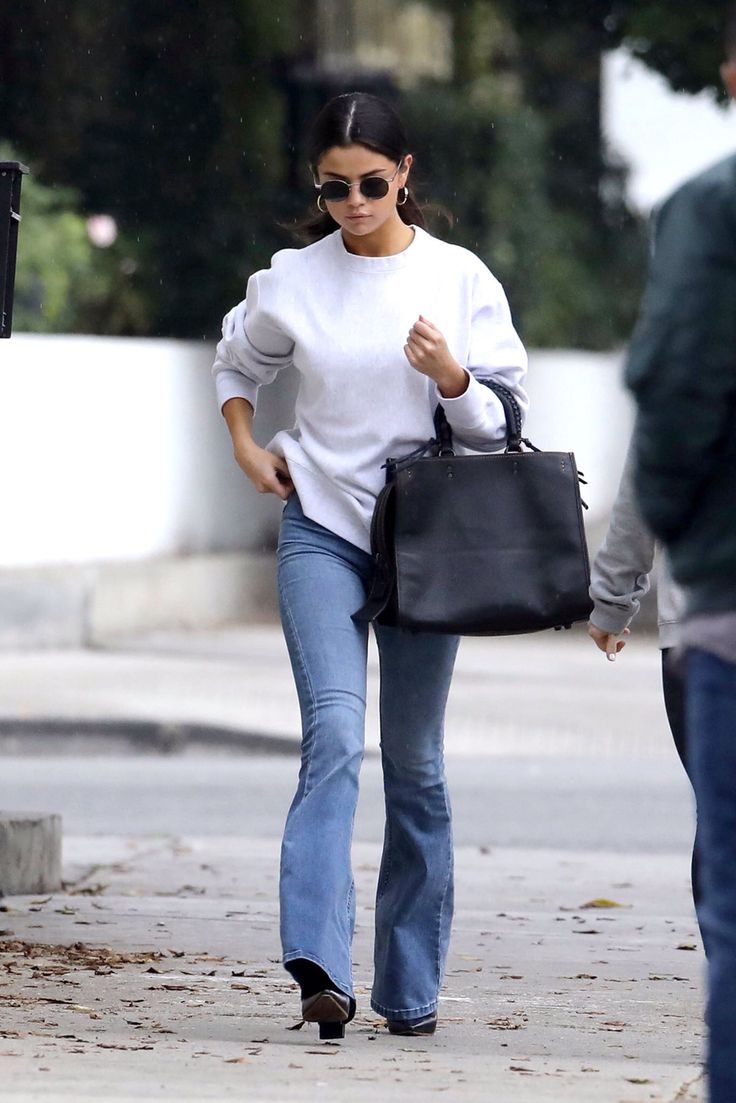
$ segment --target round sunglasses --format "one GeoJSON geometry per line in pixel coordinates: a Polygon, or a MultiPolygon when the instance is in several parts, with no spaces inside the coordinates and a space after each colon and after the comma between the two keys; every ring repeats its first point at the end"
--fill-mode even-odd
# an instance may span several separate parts
{"type": "Polygon", "coordinates": [[[323,183],[314,185],[320,197],[326,202],[343,202],[349,197],[352,188],[357,186],[363,197],[372,200],[384,198],[388,193],[390,184],[402,169],[403,165],[403,160],[397,167],[393,175],[387,178],[380,176],[368,176],[352,183],[342,180],[330,180],[323,183]]]}

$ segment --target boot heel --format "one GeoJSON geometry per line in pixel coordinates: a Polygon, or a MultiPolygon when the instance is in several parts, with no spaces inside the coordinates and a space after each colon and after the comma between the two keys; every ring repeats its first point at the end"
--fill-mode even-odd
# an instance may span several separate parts
{"type": "Polygon", "coordinates": [[[319,1022],[319,1036],[320,1040],[330,1040],[343,1039],[345,1036],[345,1026],[344,1022],[319,1022]]]}
{"type": "Polygon", "coordinates": [[[345,1037],[345,1024],[353,1019],[355,1012],[355,1001],[346,994],[338,990],[327,989],[303,1000],[302,1005],[302,1016],[304,1021],[317,1023],[319,1027],[319,1036],[321,1040],[330,1040],[341,1039],[345,1037]]]}

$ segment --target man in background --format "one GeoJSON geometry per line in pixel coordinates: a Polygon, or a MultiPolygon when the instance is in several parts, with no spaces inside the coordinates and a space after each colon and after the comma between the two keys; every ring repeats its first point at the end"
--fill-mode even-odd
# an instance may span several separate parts
{"type": "MultiPolygon", "coordinates": [[[[664,205],[657,216],[649,279],[625,374],[639,407],[635,436],[635,481],[641,513],[653,533],[666,544],[674,577],[689,593],[681,640],[687,652],[687,753],[698,806],[698,838],[703,888],[699,916],[709,948],[709,1078],[711,1103],[736,1102],[736,153],[682,186],[664,205]]],[[[727,58],[720,72],[730,94],[736,98],[736,7],[727,22],[727,58]]]]}

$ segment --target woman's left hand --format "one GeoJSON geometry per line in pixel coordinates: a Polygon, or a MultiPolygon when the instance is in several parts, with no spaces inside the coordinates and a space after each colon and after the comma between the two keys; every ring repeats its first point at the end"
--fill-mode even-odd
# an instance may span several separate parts
{"type": "Polygon", "coordinates": [[[443,335],[438,328],[421,315],[410,330],[404,352],[411,366],[417,371],[433,379],[444,398],[457,398],[464,393],[468,385],[468,374],[452,356],[443,335]]]}

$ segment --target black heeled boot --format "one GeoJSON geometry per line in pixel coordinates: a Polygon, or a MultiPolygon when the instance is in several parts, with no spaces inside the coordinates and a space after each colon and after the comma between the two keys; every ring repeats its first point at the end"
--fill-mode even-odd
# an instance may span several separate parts
{"type": "Polygon", "coordinates": [[[320,1040],[331,1040],[343,1038],[345,1034],[345,1025],[353,1019],[356,1009],[356,1001],[336,987],[327,973],[320,967],[307,959],[297,959],[285,965],[300,987],[302,1000],[302,1017],[305,1022],[317,1022],[320,1040]]]}

